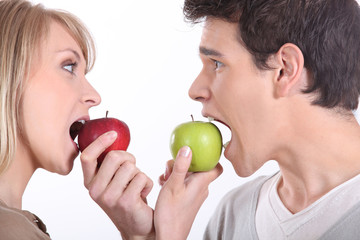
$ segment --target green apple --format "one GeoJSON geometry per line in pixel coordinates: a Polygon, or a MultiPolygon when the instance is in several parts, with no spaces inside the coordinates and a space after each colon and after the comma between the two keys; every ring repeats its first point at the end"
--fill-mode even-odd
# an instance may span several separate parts
{"type": "Polygon", "coordinates": [[[210,122],[194,121],[190,121],[179,125],[174,129],[171,135],[170,144],[171,153],[174,159],[175,159],[178,152],[181,147],[185,146],[189,146],[192,151],[192,159],[191,164],[188,171],[191,172],[208,171],[214,168],[217,164],[220,158],[222,151],[222,135],[217,126],[210,122]]]}

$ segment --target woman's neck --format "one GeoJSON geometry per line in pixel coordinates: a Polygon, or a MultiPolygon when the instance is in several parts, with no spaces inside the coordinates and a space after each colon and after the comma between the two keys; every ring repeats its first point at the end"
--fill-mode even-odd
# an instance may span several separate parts
{"type": "Polygon", "coordinates": [[[9,167],[0,177],[0,198],[7,206],[22,209],[22,197],[29,181],[36,169],[34,165],[34,161],[31,160],[31,156],[27,150],[28,148],[21,144],[18,144],[14,159],[12,161],[9,167]]]}

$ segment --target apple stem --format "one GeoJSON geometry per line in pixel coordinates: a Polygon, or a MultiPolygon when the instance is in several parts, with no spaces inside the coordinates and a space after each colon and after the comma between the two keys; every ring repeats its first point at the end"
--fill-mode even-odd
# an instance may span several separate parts
{"type": "Polygon", "coordinates": [[[108,118],[108,113],[109,111],[107,109],[106,114],[106,118],[108,118]]]}
{"type": "Polygon", "coordinates": [[[194,118],[192,114],[191,113],[192,122],[194,122],[194,118]]]}

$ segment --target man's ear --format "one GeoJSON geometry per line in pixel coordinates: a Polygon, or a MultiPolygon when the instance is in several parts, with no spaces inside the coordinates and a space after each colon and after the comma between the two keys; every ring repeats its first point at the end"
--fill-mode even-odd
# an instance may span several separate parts
{"type": "Polygon", "coordinates": [[[303,86],[302,81],[304,81],[302,74],[304,66],[304,58],[301,50],[295,45],[291,43],[285,43],[279,50],[275,55],[275,58],[274,58],[276,66],[275,68],[276,72],[274,80],[274,85],[275,95],[277,98],[284,97],[291,95],[296,92],[299,92],[301,87],[303,86]]]}

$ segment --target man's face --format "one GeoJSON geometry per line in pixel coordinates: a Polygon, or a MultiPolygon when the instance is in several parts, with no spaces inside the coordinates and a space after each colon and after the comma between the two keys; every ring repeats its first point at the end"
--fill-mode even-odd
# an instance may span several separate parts
{"type": "Polygon", "coordinates": [[[209,116],[225,124],[230,128],[232,136],[230,141],[224,152],[225,157],[230,160],[237,174],[241,176],[247,176],[252,174],[268,160],[272,159],[273,149],[277,132],[276,127],[274,104],[274,96],[273,81],[275,74],[272,70],[261,71],[256,67],[250,54],[241,44],[237,39],[237,24],[231,23],[216,19],[207,19],[204,26],[200,45],[200,57],[203,64],[203,68],[189,90],[189,94],[191,98],[202,103],[203,107],[202,114],[207,117],[209,116]]]}

